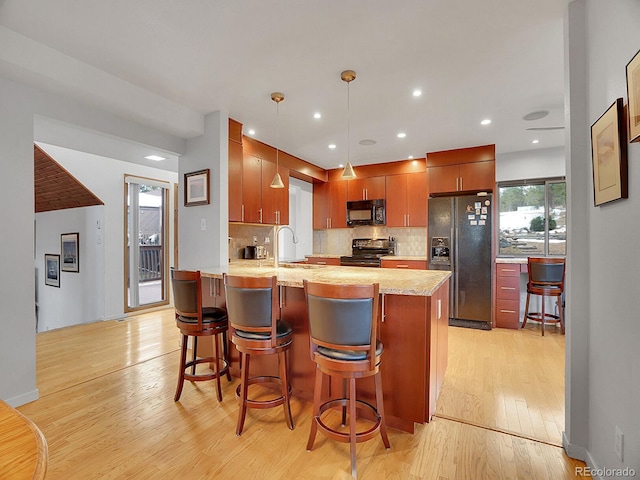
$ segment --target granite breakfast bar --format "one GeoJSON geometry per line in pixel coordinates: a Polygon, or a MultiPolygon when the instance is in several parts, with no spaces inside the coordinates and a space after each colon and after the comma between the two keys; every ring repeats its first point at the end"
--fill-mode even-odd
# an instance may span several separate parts
{"type": "MultiPolygon", "coordinates": [[[[443,271],[383,269],[377,268],[327,266],[300,264],[281,264],[277,269],[270,266],[258,266],[258,262],[244,263],[238,262],[223,268],[202,268],[204,305],[224,307],[225,303],[222,274],[246,276],[277,276],[281,300],[281,318],[292,326],[294,333],[293,343],[289,358],[293,396],[312,401],[315,373],[315,366],[310,357],[306,307],[302,280],[339,284],[379,283],[381,296],[380,307],[380,338],[384,345],[381,368],[387,425],[412,433],[416,423],[427,423],[435,411],[436,402],[447,365],[449,272],[443,271]]],[[[275,363],[270,362],[273,358],[264,358],[264,362],[252,362],[252,375],[274,372],[275,363]]],[[[358,395],[368,401],[374,399],[373,382],[363,378],[358,384],[358,395]]],[[[239,376],[237,352],[231,343],[230,358],[232,375],[239,376]]]]}

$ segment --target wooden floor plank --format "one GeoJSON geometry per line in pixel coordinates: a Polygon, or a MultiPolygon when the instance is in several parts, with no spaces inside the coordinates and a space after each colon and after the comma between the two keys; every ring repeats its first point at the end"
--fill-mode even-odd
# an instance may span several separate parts
{"type": "MultiPolygon", "coordinates": [[[[235,430],[238,408],[234,395],[237,380],[223,382],[223,402],[217,402],[213,382],[185,385],[180,402],[173,402],[178,364],[178,332],[174,323],[172,309],[132,317],[122,322],[109,321],[40,333],[37,337],[37,375],[41,398],[18,409],[39,425],[49,444],[48,479],[160,479],[171,478],[198,479],[350,479],[349,445],[330,441],[319,434],[311,452],[306,451],[312,405],[294,398],[291,405],[296,427],[292,432],[287,428],[281,408],[249,411],[243,435],[236,438],[235,430]]],[[[575,478],[574,470],[577,463],[566,456],[561,448],[442,418],[435,418],[429,424],[419,425],[413,435],[391,429],[389,435],[392,448],[387,452],[379,438],[357,445],[358,477],[362,479],[429,479],[448,480],[488,478],[544,478],[552,479],[575,478]]],[[[502,376],[479,373],[461,407],[454,406],[455,396],[465,388],[464,379],[459,377],[459,368],[472,368],[469,359],[453,359],[444,380],[455,391],[442,394],[451,404],[448,408],[459,408],[469,417],[482,416],[486,395],[496,395],[498,405],[502,405],[510,387],[495,394],[502,376]]],[[[511,351],[509,335],[497,335],[489,355],[476,346],[468,346],[488,358],[497,350],[511,351]]],[[[464,348],[465,341],[474,342],[473,336],[459,335],[451,328],[456,348],[464,348]]],[[[491,406],[501,415],[504,407],[491,406]]]]}

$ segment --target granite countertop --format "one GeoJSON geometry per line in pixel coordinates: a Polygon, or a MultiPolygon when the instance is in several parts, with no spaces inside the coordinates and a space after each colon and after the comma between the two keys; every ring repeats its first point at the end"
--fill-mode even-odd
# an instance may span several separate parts
{"type": "Polygon", "coordinates": [[[527,264],[528,262],[528,258],[526,257],[498,257],[495,259],[495,263],[500,264],[500,263],[507,264],[527,264]]]}
{"type": "Polygon", "coordinates": [[[274,268],[272,262],[263,261],[261,267],[256,260],[251,266],[248,262],[232,263],[227,267],[217,267],[201,268],[201,272],[204,277],[221,278],[223,273],[241,276],[257,276],[261,277],[276,275],[278,279],[278,285],[303,288],[303,280],[335,284],[343,284],[380,283],[380,293],[419,296],[431,296],[452,274],[448,271],[412,270],[409,276],[405,270],[361,267],[351,267],[299,264],[281,264],[279,268],[274,268]]]}
{"type": "Polygon", "coordinates": [[[305,255],[305,257],[316,258],[339,258],[344,255],[330,254],[314,253],[310,255],[305,255]]]}

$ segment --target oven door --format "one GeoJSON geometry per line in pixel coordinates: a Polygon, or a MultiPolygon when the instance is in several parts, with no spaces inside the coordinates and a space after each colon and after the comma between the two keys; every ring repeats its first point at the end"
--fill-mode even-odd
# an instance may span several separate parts
{"type": "Polygon", "coordinates": [[[379,258],[365,258],[342,256],[344,257],[340,257],[340,266],[349,266],[372,267],[381,267],[381,263],[379,258]]]}

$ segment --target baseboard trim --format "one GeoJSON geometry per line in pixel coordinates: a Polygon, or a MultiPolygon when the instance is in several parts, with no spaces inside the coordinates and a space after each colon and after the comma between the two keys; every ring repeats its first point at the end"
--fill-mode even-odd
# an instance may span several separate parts
{"type": "Polygon", "coordinates": [[[595,461],[588,450],[586,448],[571,444],[568,440],[566,436],[566,432],[562,432],[562,438],[563,448],[566,454],[570,457],[585,462],[590,471],[591,477],[596,479],[601,480],[601,477],[594,474],[599,471],[599,469],[595,461]]]}
{"type": "Polygon", "coordinates": [[[35,401],[39,399],[39,391],[37,388],[35,389],[7,399],[4,401],[13,408],[16,408],[22,405],[35,401]]]}

